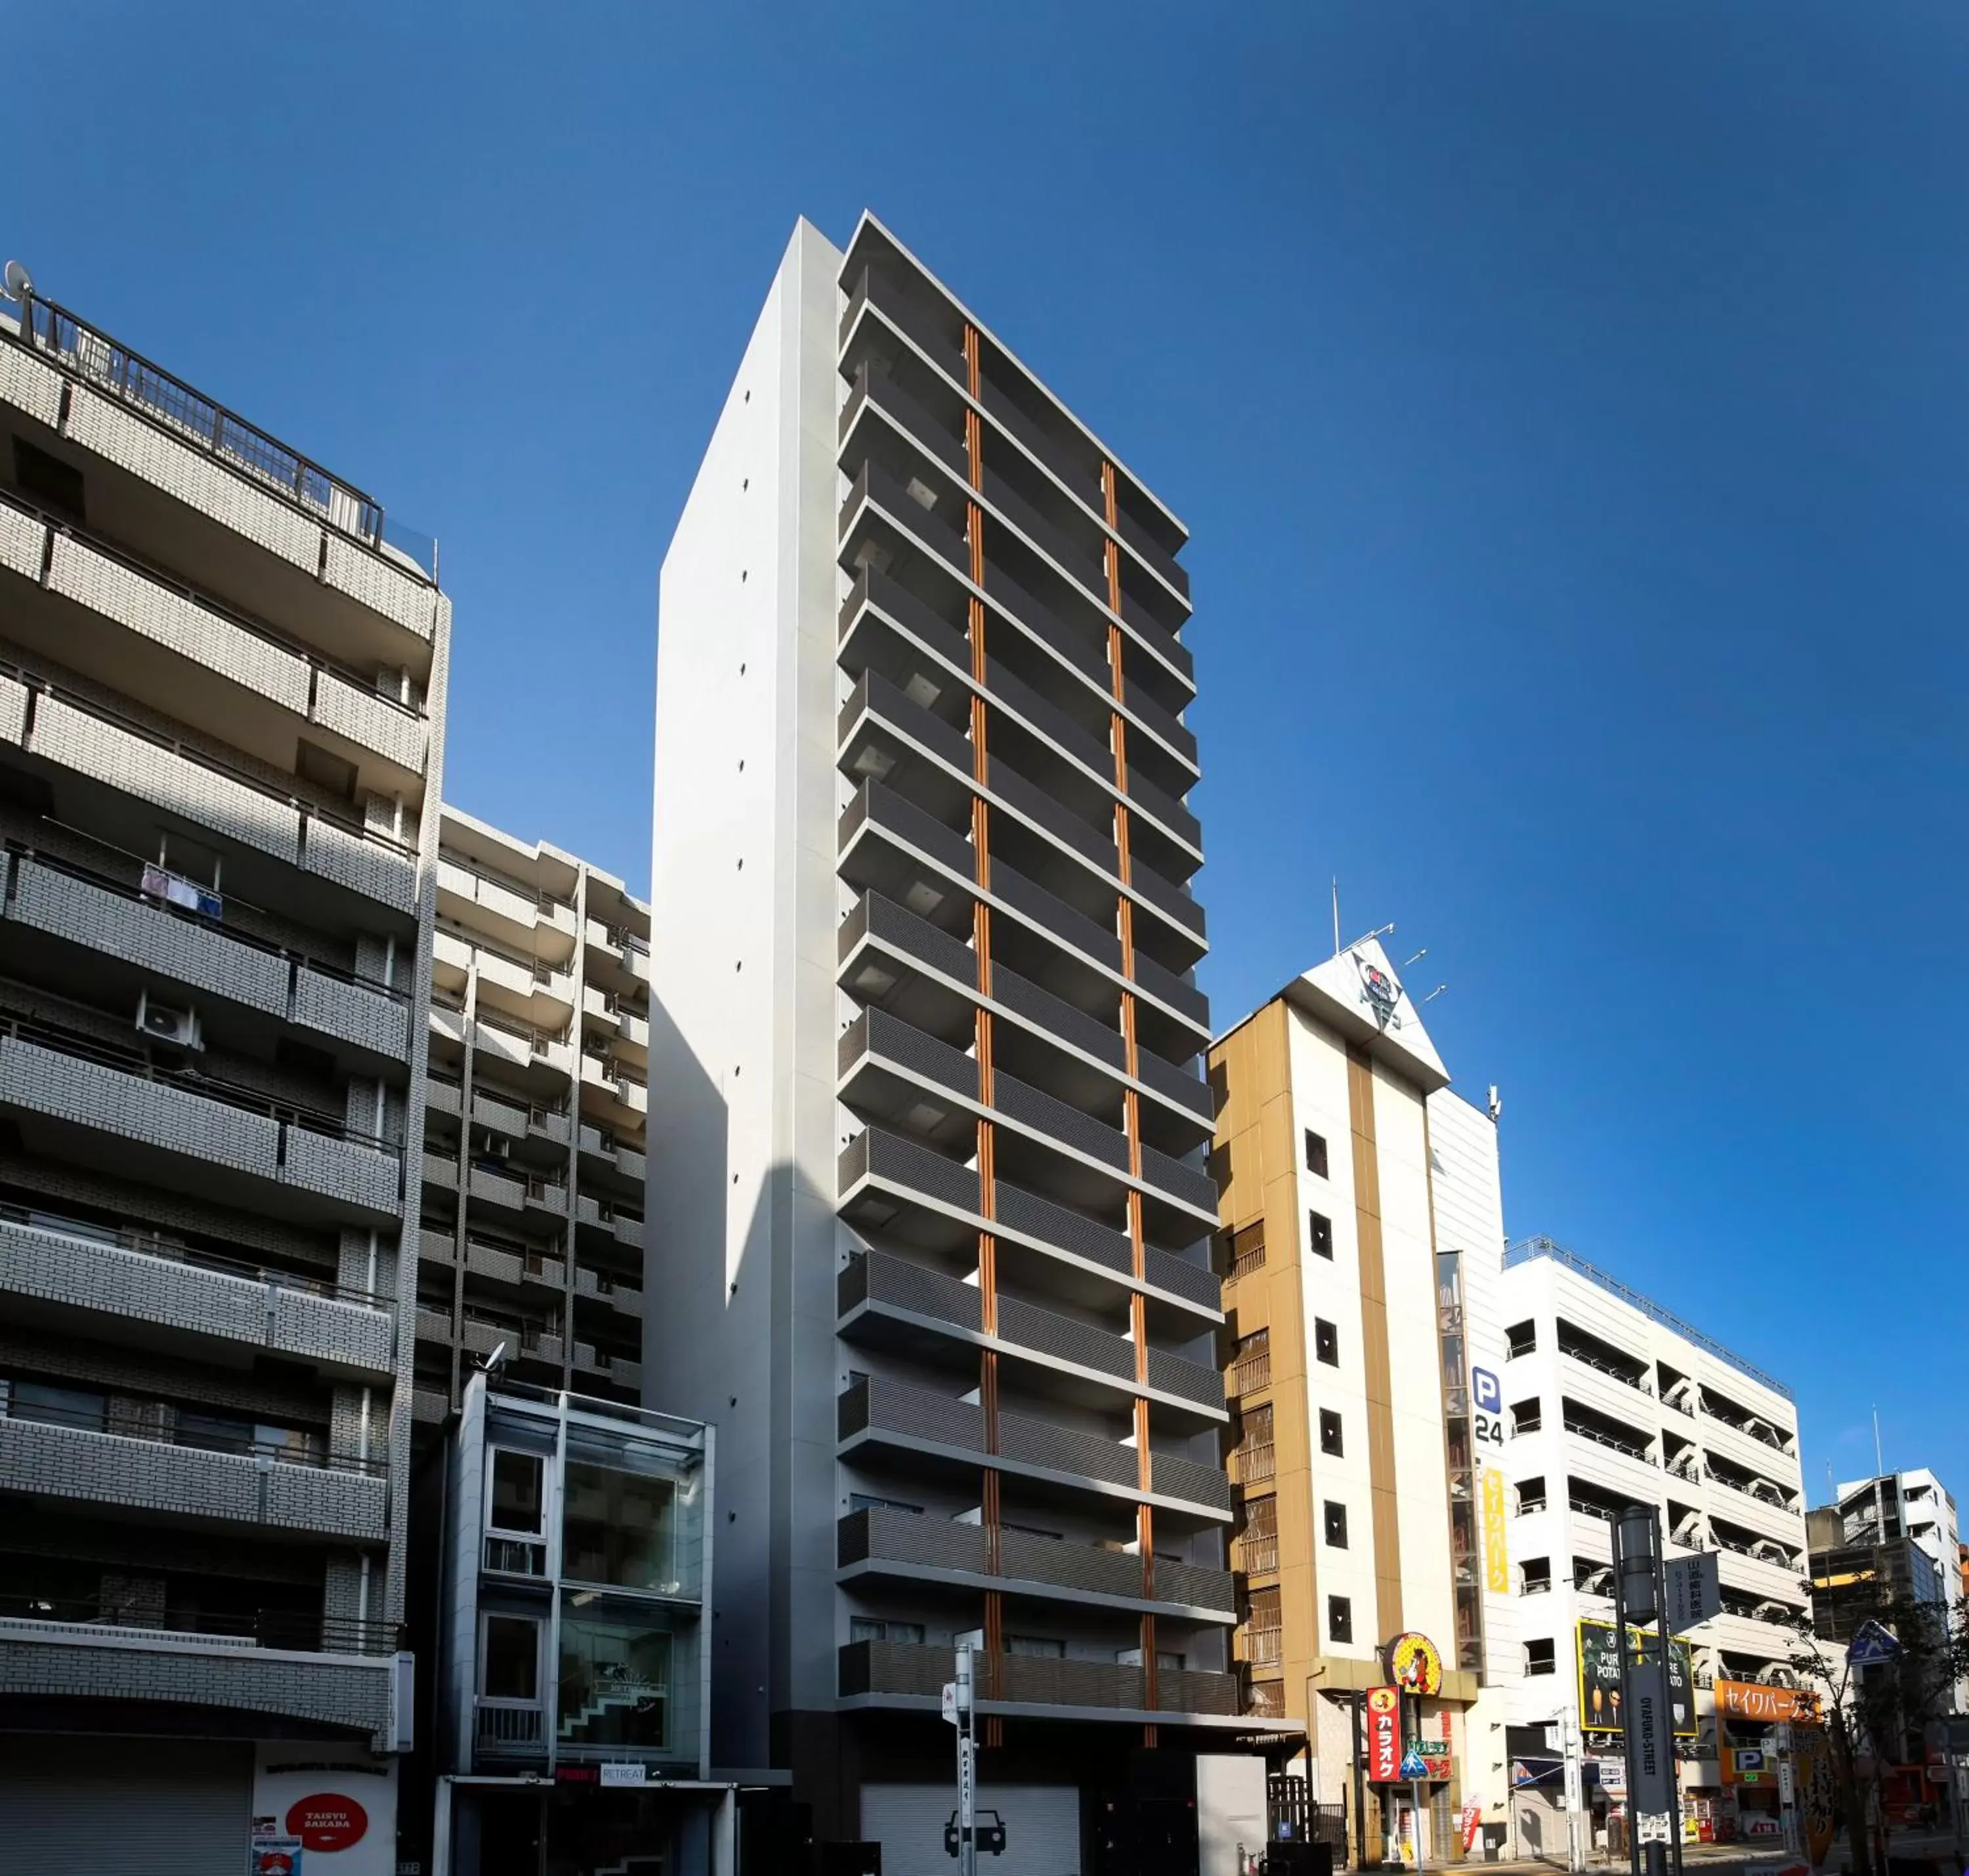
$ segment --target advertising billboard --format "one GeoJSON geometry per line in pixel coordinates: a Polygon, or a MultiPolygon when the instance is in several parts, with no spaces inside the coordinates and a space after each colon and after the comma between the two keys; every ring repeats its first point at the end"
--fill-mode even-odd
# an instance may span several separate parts
{"type": "MultiPolygon", "coordinates": [[[[1620,1733],[1624,1731],[1621,1712],[1621,1666],[1614,1624],[1583,1620],[1578,1624],[1577,1654],[1581,1725],[1590,1732],[1620,1733]]],[[[1679,1738],[1695,1738],[1698,1730],[1694,1698],[1694,1677],[1688,1645],[1679,1641],[1672,1644],[1669,1663],[1669,1696],[1673,1735],[1679,1738]]],[[[1629,1644],[1637,1651],[1644,1641],[1652,1645],[1655,1638],[1630,1628],[1629,1644]]]]}

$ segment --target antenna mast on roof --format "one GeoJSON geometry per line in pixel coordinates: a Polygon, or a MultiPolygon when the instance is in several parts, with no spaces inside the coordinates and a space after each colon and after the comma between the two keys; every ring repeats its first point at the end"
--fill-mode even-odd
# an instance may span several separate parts
{"type": "Polygon", "coordinates": [[[1333,956],[1338,959],[1342,950],[1337,875],[1332,882],[1332,917],[1335,949],[1333,956]]]}

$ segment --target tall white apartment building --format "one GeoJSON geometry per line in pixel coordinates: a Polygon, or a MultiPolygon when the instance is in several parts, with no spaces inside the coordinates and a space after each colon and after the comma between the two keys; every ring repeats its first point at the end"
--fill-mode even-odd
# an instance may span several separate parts
{"type": "Polygon", "coordinates": [[[409,1657],[401,1654],[418,1190],[411,1131],[421,1110],[449,618],[430,544],[403,535],[366,495],[75,315],[30,293],[0,316],[0,1839],[10,1865],[48,1873],[242,1868],[256,1817],[274,1838],[332,1834],[394,1858],[397,1754],[410,1744],[409,1657]]]}
{"type": "Polygon", "coordinates": [[[650,1263],[648,1403],[719,1422],[720,1587],[713,1619],[714,1758],[723,1767],[784,1768],[822,1839],[881,1842],[890,1870],[941,1868],[952,1751],[936,1709],[960,1637],[981,1647],[986,1783],[1033,1869],[1134,1868],[1137,1830],[1193,1832],[1196,1749],[1265,1730],[1242,1714],[1231,1664],[1220,1285],[1208,1263],[1218,1198],[1209,1170],[1203,913],[1186,884],[1203,859],[1199,824],[1182,799],[1197,776],[1182,527],[1137,478],[877,221],[864,216],[844,252],[803,222],[784,255],[664,562],[660,590],[653,888],[650,1211],[664,1225],[650,1263]],[[1177,1761],[1167,1775],[1137,1782],[1132,1755],[1150,1746],[1177,1761]]]}
{"type": "MultiPolygon", "coordinates": [[[[1507,1696],[1510,1724],[1539,1727],[1580,1708],[1578,1624],[1612,1622],[1611,1521],[1627,1504],[1659,1505],[1668,1553],[1718,1550],[1724,1612],[1690,1633],[1697,1717],[1708,1749],[1683,1767],[1684,1793],[1719,1794],[1723,1780],[1713,1719],[1719,1685],[1792,1686],[1795,1633],[1786,1623],[1807,1615],[1807,1543],[1795,1409],[1789,1388],[1625,1284],[1546,1238],[1515,1244],[1485,1282],[1490,1293],[1473,1344],[1477,1388],[1499,1423],[1492,1458],[1509,1488],[1506,1555],[1515,1599],[1522,1673],[1507,1696]]],[[[1590,1734],[1596,1714],[1579,1715],[1590,1734]]]]}

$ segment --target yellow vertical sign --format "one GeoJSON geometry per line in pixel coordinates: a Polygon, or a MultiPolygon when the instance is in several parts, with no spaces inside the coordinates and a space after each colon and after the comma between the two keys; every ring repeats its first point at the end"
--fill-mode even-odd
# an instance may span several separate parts
{"type": "Polygon", "coordinates": [[[1486,1466],[1482,1472],[1482,1495],[1486,1589],[1491,1592],[1504,1595],[1510,1593],[1511,1579],[1507,1545],[1506,1480],[1501,1470],[1486,1466]]]}

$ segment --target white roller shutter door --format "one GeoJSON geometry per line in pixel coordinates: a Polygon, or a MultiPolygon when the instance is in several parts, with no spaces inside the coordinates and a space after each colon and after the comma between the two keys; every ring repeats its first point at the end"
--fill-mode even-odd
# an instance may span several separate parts
{"type": "MultiPolygon", "coordinates": [[[[996,1810],[1007,1828],[1007,1849],[1001,1857],[980,1857],[980,1868],[991,1876],[1081,1876],[1079,1793],[1075,1786],[981,1784],[978,1800],[981,1810],[996,1810]]],[[[955,1771],[950,1784],[868,1783],[861,1789],[861,1835],[882,1843],[884,1876],[949,1876],[956,1865],[945,1853],[943,1832],[955,1806],[955,1771]]]]}
{"type": "Polygon", "coordinates": [[[250,1839],[252,1759],[250,1745],[76,1735],[40,1740],[8,1735],[0,1740],[0,1870],[31,1876],[227,1876],[245,1868],[250,1839]]]}

